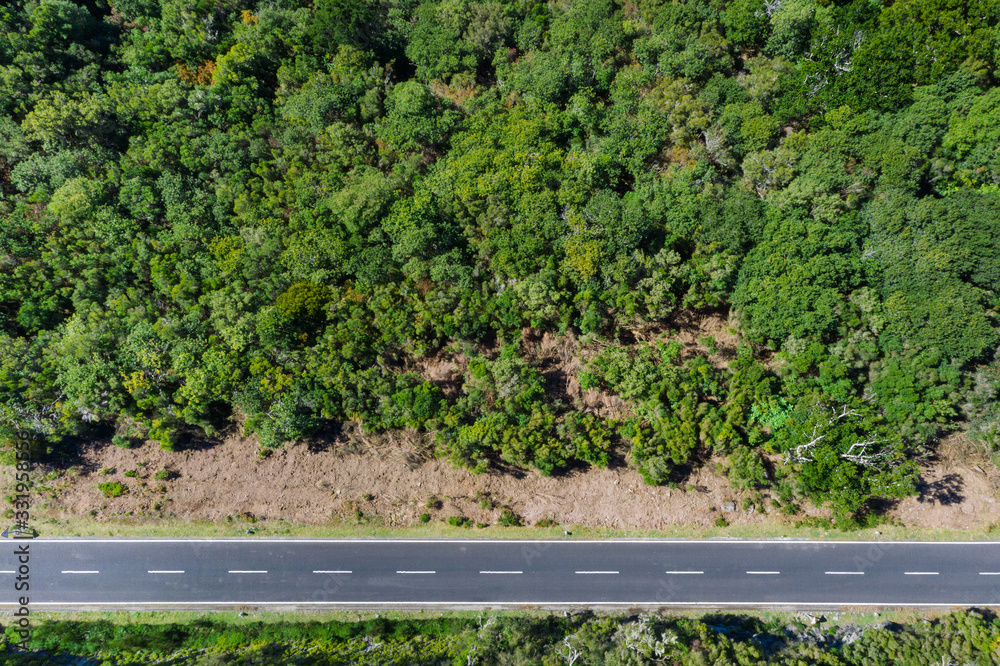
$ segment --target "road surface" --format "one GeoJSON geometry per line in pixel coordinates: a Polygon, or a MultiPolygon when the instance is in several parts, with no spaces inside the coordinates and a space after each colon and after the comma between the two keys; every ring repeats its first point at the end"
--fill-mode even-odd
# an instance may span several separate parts
{"type": "Polygon", "coordinates": [[[778,540],[562,540],[558,541],[418,539],[288,539],[248,537],[231,539],[73,538],[4,539],[0,563],[0,601],[9,608],[25,593],[14,591],[21,565],[14,550],[28,543],[29,601],[36,609],[277,607],[308,608],[667,607],[734,607],[831,608],[861,606],[1000,607],[1000,542],[849,542],[778,540]]]}

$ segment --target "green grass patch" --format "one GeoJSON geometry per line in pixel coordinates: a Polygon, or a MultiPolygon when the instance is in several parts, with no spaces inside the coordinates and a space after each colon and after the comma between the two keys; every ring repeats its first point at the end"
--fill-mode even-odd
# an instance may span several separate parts
{"type": "MultiPolygon", "coordinates": [[[[971,541],[1000,539],[1000,531],[986,527],[966,530],[928,529],[891,525],[843,532],[826,526],[785,524],[773,522],[722,527],[678,525],[659,530],[617,529],[576,525],[561,525],[547,519],[534,526],[505,527],[494,524],[475,533],[478,538],[543,539],[558,538],[684,538],[697,539],[722,537],[752,539],[785,538],[848,540],[856,541],[875,540],[971,541]]],[[[203,537],[245,536],[246,526],[241,522],[190,520],[174,515],[107,519],[84,515],[34,520],[32,525],[44,536],[203,537]]],[[[377,517],[361,525],[343,519],[316,525],[295,523],[281,519],[260,519],[253,525],[257,536],[350,538],[367,537],[431,538],[469,536],[467,528],[452,526],[443,521],[418,522],[410,526],[386,526],[377,517]]]]}
{"type": "Polygon", "coordinates": [[[107,482],[99,484],[98,488],[106,498],[114,498],[122,495],[129,489],[125,485],[119,482],[107,482]]]}

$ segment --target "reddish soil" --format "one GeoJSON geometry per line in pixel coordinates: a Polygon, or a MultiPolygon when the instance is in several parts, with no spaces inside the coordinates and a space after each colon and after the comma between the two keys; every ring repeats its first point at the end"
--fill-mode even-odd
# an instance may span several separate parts
{"type": "Polygon", "coordinates": [[[984,452],[965,438],[960,432],[943,440],[938,447],[936,460],[924,466],[919,496],[911,497],[900,502],[893,512],[903,524],[908,525],[964,530],[1000,523],[1000,471],[984,452]]]}
{"type": "MultiPolygon", "coordinates": [[[[769,506],[746,511],[741,501],[750,494],[733,491],[725,478],[714,473],[715,459],[696,470],[682,489],[646,486],[636,472],[628,468],[576,471],[557,477],[544,477],[533,471],[476,475],[438,459],[422,460],[419,442],[399,438],[365,443],[358,438],[315,453],[304,443],[287,445],[260,461],[254,441],[236,436],[204,450],[167,453],[151,442],[129,451],[109,445],[93,445],[82,451],[82,464],[62,479],[47,512],[53,517],[81,516],[96,511],[98,519],[134,515],[167,515],[216,521],[249,513],[258,519],[279,518],[298,523],[319,525],[353,519],[358,511],[389,526],[415,525],[424,511],[437,519],[460,514],[480,523],[497,523],[502,505],[509,506],[529,524],[548,518],[561,524],[626,529],[661,529],[674,525],[709,526],[722,514],[732,525],[791,521],[769,506]],[[102,497],[97,483],[115,479],[129,486],[129,493],[113,500],[102,497]],[[154,473],[165,468],[178,474],[173,480],[157,481],[154,473]],[[493,509],[481,508],[486,497],[497,505],[493,509]],[[139,470],[139,477],[124,477],[126,470],[139,470]],[[735,511],[724,511],[726,502],[735,502],[735,511]]],[[[998,520],[997,469],[956,457],[944,459],[925,471],[922,496],[905,499],[889,512],[908,527],[980,529],[998,520]]],[[[822,512],[807,508],[807,514],[822,516],[822,512]]]]}

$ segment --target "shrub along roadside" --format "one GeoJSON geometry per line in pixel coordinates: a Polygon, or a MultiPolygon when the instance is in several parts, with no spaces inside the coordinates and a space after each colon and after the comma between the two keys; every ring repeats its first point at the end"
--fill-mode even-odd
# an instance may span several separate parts
{"type": "Polygon", "coordinates": [[[219,616],[159,624],[130,624],[101,619],[46,619],[37,623],[32,638],[32,653],[7,652],[4,664],[61,663],[83,656],[116,664],[147,663],[151,660],[171,660],[181,664],[334,663],[424,664],[441,662],[493,664],[508,663],[514,656],[521,663],[563,664],[572,653],[578,663],[670,663],[688,665],[711,663],[721,666],[771,664],[786,666],[802,664],[885,666],[894,664],[971,663],[996,664],[1000,637],[1000,620],[987,611],[968,610],[930,619],[855,625],[845,622],[818,625],[823,638],[818,640],[800,614],[712,614],[699,618],[690,616],[563,614],[535,613],[461,614],[424,618],[406,615],[357,621],[293,622],[232,621],[219,616]]]}

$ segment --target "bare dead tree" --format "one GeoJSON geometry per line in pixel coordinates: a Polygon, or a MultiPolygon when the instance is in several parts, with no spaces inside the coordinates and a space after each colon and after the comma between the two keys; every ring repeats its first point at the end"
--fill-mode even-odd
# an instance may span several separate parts
{"type": "Polygon", "coordinates": [[[819,72],[807,75],[804,82],[809,86],[808,96],[813,96],[823,90],[827,86],[828,81],[825,73],[819,72]],[[812,79],[815,78],[814,82],[810,84],[810,79],[812,79]]]}
{"type": "Polygon", "coordinates": [[[497,622],[497,618],[494,614],[486,618],[485,623],[481,614],[478,620],[479,625],[478,630],[479,633],[490,630],[497,622]]]}
{"type": "Polygon", "coordinates": [[[55,402],[29,408],[19,405],[0,404],[0,422],[9,427],[20,440],[27,441],[35,441],[43,439],[54,432],[58,424],[58,416],[55,402]]]}
{"type": "MultiPolygon", "coordinates": [[[[787,451],[784,458],[784,464],[813,462],[811,453],[820,442],[828,436],[820,433],[820,429],[823,424],[814,424],[807,442],[787,451]]],[[[832,413],[826,422],[825,426],[831,426],[842,419],[860,415],[855,409],[843,405],[840,410],[832,409],[832,413]]],[[[857,456],[861,456],[860,460],[875,462],[878,459],[867,453],[865,449],[856,452],[858,445],[866,442],[858,442],[844,455],[845,459],[852,460],[857,456]]],[[[871,445],[877,441],[873,439],[866,443],[871,445]]],[[[867,462],[858,464],[869,464],[867,462]]]]}
{"type": "Polygon", "coordinates": [[[784,3],[783,0],[765,0],[765,12],[768,18],[772,18],[775,13],[781,9],[784,3]]]}
{"type": "Polygon", "coordinates": [[[573,666],[578,659],[582,656],[582,652],[571,644],[571,639],[575,637],[575,633],[574,635],[564,637],[562,646],[558,647],[556,651],[557,654],[567,660],[568,666],[573,666]]]}
{"type": "Polygon", "coordinates": [[[835,56],[833,65],[835,70],[838,74],[850,72],[854,69],[851,63],[851,51],[845,48],[840,50],[835,56]]]}
{"type": "Polygon", "coordinates": [[[809,441],[804,444],[798,446],[786,453],[783,464],[812,462],[813,458],[809,454],[815,447],[826,435],[818,435],[819,424],[815,424],[813,428],[809,441]]]}
{"type": "Polygon", "coordinates": [[[890,452],[884,450],[872,453],[868,453],[868,447],[878,443],[882,440],[872,439],[853,443],[846,453],[840,454],[842,458],[866,467],[870,467],[889,458],[890,452]]]}
{"type": "Polygon", "coordinates": [[[859,415],[857,411],[853,409],[849,409],[845,404],[838,415],[837,411],[834,408],[833,412],[833,416],[828,423],[832,424],[841,419],[850,416],[857,416],[859,415]]]}
{"type": "Polygon", "coordinates": [[[668,630],[657,636],[651,625],[649,616],[643,616],[638,622],[627,625],[622,633],[623,642],[626,649],[648,656],[653,656],[658,660],[662,659],[667,655],[669,647],[678,642],[678,637],[672,632],[668,630]]]}

